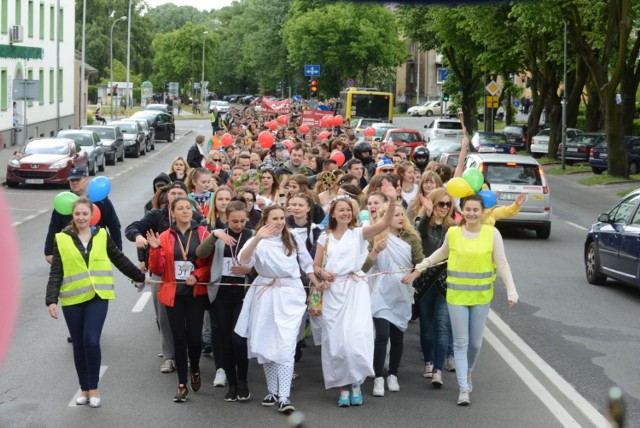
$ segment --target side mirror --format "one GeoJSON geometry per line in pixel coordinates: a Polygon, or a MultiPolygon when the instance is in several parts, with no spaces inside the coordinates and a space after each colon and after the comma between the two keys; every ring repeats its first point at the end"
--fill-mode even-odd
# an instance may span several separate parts
{"type": "Polygon", "coordinates": [[[427,129],[429,128],[429,125],[424,125],[424,128],[427,129]]]}
{"type": "Polygon", "coordinates": [[[102,141],[98,141],[97,143],[96,141],[96,146],[101,146],[99,147],[103,146],[103,145],[102,141]]]}
{"type": "Polygon", "coordinates": [[[608,213],[603,213],[599,215],[598,220],[600,222],[607,223],[611,223],[611,220],[608,213]]]}

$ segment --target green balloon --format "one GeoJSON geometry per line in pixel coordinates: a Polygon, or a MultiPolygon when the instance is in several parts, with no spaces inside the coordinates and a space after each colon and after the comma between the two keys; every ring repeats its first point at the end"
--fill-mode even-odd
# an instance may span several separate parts
{"type": "Polygon", "coordinates": [[[484,177],[482,173],[478,169],[474,168],[469,168],[463,173],[462,177],[469,185],[473,190],[475,194],[480,191],[484,182],[484,177]]]}
{"type": "Polygon", "coordinates": [[[72,214],[74,202],[78,199],[78,196],[71,192],[67,191],[59,193],[54,199],[53,204],[54,210],[63,215],[68,215],[72,214]]]}

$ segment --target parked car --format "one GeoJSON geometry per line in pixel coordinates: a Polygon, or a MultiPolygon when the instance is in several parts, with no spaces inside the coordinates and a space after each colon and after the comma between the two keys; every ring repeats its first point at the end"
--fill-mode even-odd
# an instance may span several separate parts
{"type": "Polygon", "coordinates": [[[398,129],[398,126],[388,123],[384,122],[380,122],[378,123],[372,123],[371,126],[375,131],[375,133],[373,137],[373,141],[380,141],[388,129],[398,129]]]}
{"type": "Polygon", "coordinates": [[[435,161],[441,164],[447,165],[455,171],[459,162],[459,158],[460,152],[455,150],[454,152],[443,152],[439,153],[435,159],[435,161]]]}
{"type": "Polygon", "coordinates": [[[470,142],[475,150],[480,153],[505,153],[509,154],[511,152],[512,148],[506,135],[502,133],[492,132],[481,132],[483,131],[475,133],[470,142]]]}
{"type": "Polygon", "coordinates": [[[71,169],[75,167],[87,168],[88,160],[86,152],[81,150],[79,146],[74,140],[67,138],[44,138],[30,141],[15,152],[13,158],[8,162],[6,178],[8,187],[16,187],[20,184],[62,184],[67,187],[68,177],[71,169]]]}
{"type": "MultiPolygon", "coordinates": [[[[590,149],[589,163],[592,169],[595,174],[600,174],[608,168],[608,152],[607,141],[603,140],[590,149]]],[[[640,137],[630,136],[624,136],[624,143],[626,148],[629,174],[635,175],[639,172],[640,162],[640,137]]]]}
{"type": "Polygon", "coordinates": [[[425,147],[425,143],[424,138],[419,131],[412,129],[399,129],[389,129],[382,138],[381,143],[389,144],[390,143],[394,144],[397,148],[402,147],[410,147],[410,154],[412,154],[416,147],[425,147]]]}
{"type": "Polygon", "coordinates": [[[131,118],[146,118],[154,129],[155,136],[155,140],[163,140],[169,142],[173,142],[175,138],[175,124],[172,116],[168,115],[168,114],[155,111],[146,110],[137,112],[132,115],[131,118]]]}
{"type": "MultiPolygon", "coordinates": [[[[503,121],[505,115],[504,110],[502,106],[499,106],[495,115],[495,119],[499,121],[503,121]]],[[[478,119],[481,122],[485,121],[484,120],[484,108],[480,108],[477,113],[478,119]]]]}
{"type": "Polygon", "coordinates": [[[640,211],[638,207],[640,203],[640,189],[636,189],[623,198],[607,212],[600,215],[597,222],[591,226],[586,238],[584,246],[584,258],[586,278],[589,283],[596,285],[604,285],[609,278],[637,287],[640,287],[640,211]]]}
{"type": "MultiPolygon", "coordinates": [[[[588,162],[591,150],[594,146],[602,141],[606,141],[606,133],[589,133],[582,133],[567,141],[567,148],[565,154],[565,159],[568,164],[571,164],[575,162],[588,162]]],[[[560,143],[557,150],[557,156],[561,158],[564,144],[560,143]]]]}
{"type": "MultiPolygon", "coordinates": [[[[546,129],[542,129],[537,135],[532,138],[530,149],[533,157],[540,156],[546,156],[548,153],[548,148],[550,137],[550,129],[548,128],[546,129]]],[[[583,131],[573,128],[567,128],[566,133],[567,141],[575,137],[583,131]]]]}
{"type": "Polygon", "coordinates": [[[526,201],[522,204],[520,212],[515,216],[500,220],[496,223],[535,230],[537,239],[546,239],[550,236],[551,226],[551,204],[549,187],[541,166],[535,159],[529,156],[498,154],[471,153],[466,157],[465,168],[477,168],[483,173],[485,181],[489,186],[491,190],[498,193],[497,206],[511,205],[522,192],[527,194],[526,201]]]}
{"type": "Polygon", "coordinates": [[[229,102],[225,101],[211,101],[209,104],[208,109],[209,113],[213,112],[215,108],[218,112],[224,113],[228,112],[228,111],[230,107],[229,102]]]}
{"type": "Polygon", "coordinates": [[[123,121],[110,122],[110,125],[117,126],[120,128],[124,138],[125,154],[130,154],[135,158],[146,154],[146,146],[144,133],[140,124],[134,121],[123,121]]]}
{"type": "Polygon", "coordinates": [[[515,149],[517,151],[526,149],[527,129],[527,125],[508,125],[501,131],[506,135],[509,142],[515,149]]]}
{"type": "Polygon", "coordinates": [[[75,141],[81,149],[87,153],[88,163],[88,172],[90,176],[95,176],[97,171],[104,172],[106,163],[105,150],[98,134],[92,131],[86,130],[62,130],[55,136],[58,138],[69,138],[75,141]]]}
{"type": "Polygon", "coordinates": [[[145,110],[156,111],[157,111],[171,115],[173,118],[174,114],[173,111],[173,107],[172,105],[164,104],[148,104],[145,108],[145,110]]]}
{"type": "Polygon", "coordinates": [[[382,120],[383,119],[371,118],[359,118],[355,124],[354,131],[355,136],[359,136],[363,133],[365,129],[371,126],[375,123],[387,123],[382,120]]]}
{"type": "Polygon", "coordinates": [[[153,127],[149,125],[148,119],[140,118],[132,118],[128,119],[121,119],[124,121],[130,121],[137,122],[140,124],[145,135],[146,152],[155,150],[155,131],[153,127]]]}
{"type": "Polygon", "coordinates": [[[446,152],[460,152],[462,144],[461,141],[450,139],[432,139],[426,146],[429,151],[429,160],[436,160],[441,153],[446,152]]]}
{"type": "Polygon", "coordinates": [[[449,138],[462,140],[463,135],[462,130],[462,125],[459,119],[449,118],[436,118],[431,124],[423,126],[428,130],[425,133],[425,138],[427,142],[435,138],[449,138]]]}
{"type": "Polygon", "coordinates": [[[111,165],[115,165],[117,160],[124,161],[125,155],[124,142],[124,138],[121,131],[117,126],[105,125],[91,125],[87,126],[83,126],[81,129],[85,129],[97,133],[102,143],[105,152],[106,162],[111,165]]]}
{"type": "Polygon", "coordinates": [[[442,111],[441,105],[441,101],[429,101],[419,105],[413,106],[407,110],[407,113],[412,116],[416,116],[418,117],[425,116],[430,117],[436,115],[440,115],[442,111]]]}

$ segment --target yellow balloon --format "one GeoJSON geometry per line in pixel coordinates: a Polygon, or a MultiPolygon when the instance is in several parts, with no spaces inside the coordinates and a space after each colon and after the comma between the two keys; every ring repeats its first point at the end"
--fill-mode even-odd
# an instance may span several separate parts
{"type": "Polygon", "coordinates": [[[452,179],[448,182],[446,187],[448,193],[452,196],[456,198],[462,198],[476,194],[475,193],[467,181],[460,177],[457,177],[452,179]]]}

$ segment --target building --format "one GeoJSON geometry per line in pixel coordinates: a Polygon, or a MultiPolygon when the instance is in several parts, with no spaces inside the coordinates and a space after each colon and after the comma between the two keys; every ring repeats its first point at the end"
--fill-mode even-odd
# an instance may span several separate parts
{"type": "Polygon", "coordinates": [[[437,100],[442,97],[442,85],[446,76],[446,71],[443,67],[442,61],[442,55],[433,50],[425,52],[420,50],[420,44],[407,38],[406,43],[409,56],[406,62],[397,68],[396,76],[395,97],[397,103],[405,103],[409,107],[428,101],[437,100]]]}
{"type": "Polygon", "coordinates": [[[34,138],[53,136],[61,129],[72,127],[76,122],[74,117],[75,107],[76,81],[74,40],[75,36],[75,9],[73,0],[0,0],[0,148],[22,143],[34,138]],[[13,98],[26,86],[33,99],[27,100],[13,98]]]}

